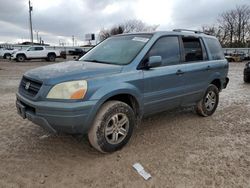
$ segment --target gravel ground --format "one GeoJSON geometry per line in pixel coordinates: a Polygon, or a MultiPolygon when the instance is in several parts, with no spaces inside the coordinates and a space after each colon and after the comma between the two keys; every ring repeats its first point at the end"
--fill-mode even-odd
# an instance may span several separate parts
{"type": "Polygon", "coordinates": [[[220,94],[220,101],[217,111],[212,117],[202,118],[196,115],[191,108],[181,109],[162,113],[143,120],[141,125],[136,128],[131,140],[122,150],[112,154],[100,154],[90,147],[86,137],[76,138],[69,135],[50,135],[41,128],[26,120],[22,120],[16,113],[15,104],[15,94],[22,74],[27,70],[40,66],[48,64],[47,62],[37,62],[21,63],[5,62],[0,60],[0,173],[0,187],[131,187],[222,187],[250,187],[250,85],[243,83],[242,71],[244,67],[244,63],[230,63],[230,82],[227,89],[220,94]],[[131,166],[136,162],[140,162],[152,176],[151,180],[145,181],[135,172],[131,166]]]}

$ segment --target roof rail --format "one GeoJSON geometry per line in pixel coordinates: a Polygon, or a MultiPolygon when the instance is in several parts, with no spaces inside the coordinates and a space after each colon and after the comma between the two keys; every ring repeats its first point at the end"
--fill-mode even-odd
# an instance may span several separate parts
{"type": "Polygon", "coordinates": [[[187,32],[192,32],[198,34],[205,33],[201,31],[192,30],[186,29],[175,29],[172,31],[177,32],[184,32],[182,31],[187,32]]]}

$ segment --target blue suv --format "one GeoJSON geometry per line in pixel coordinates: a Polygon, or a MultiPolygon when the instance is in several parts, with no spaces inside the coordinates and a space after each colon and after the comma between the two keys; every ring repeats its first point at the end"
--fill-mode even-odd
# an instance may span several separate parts
{"type": "Polygon", "coordinates": [[[77,61],[66,62],[45,66],[28,71],[23,75],[17,95],[16,105],[18,113],[23,117],[54,133],[62,132],[73,134],[87,134],[91,145],[98,150],[105,153],[115,151],[123,147],[129,140],[132,134],[134,126],[144,117],[181,106],[195,106],[197,113],[204,117],[212,115],[216,110],[219,99],[219,92],[227,86],[228,63],[224,56],[220,44],[216,38],[197,31],[175,30],[168,32],[140,33],[118,35],[109,38],[102,42],[77,61]]]}

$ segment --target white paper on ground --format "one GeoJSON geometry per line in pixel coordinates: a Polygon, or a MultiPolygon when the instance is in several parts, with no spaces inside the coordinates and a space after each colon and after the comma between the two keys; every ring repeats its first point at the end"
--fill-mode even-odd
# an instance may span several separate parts
{"type": "Polygon", "coordinates": [[[134,169],[146,180],[150,179],[151,177],[151,175],[144,170],[143,166],[139,163],[135,163],[133,166],[134,169]]]}
{"type": "Polygon", "coordinates": [[[51,135],[45,135],[47,134],[41,136],[38,138],[43,139],[47,138],[51,135]]]}

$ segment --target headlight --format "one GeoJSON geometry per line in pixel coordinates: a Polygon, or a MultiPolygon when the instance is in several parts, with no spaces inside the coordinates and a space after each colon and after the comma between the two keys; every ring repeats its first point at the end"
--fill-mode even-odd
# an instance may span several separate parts
{"type": "Polygon", "coordinates": [[[87,81],[85,80],[82,80],[78,81],[73,81],[61,83],[54,86],[49,92],[47,96],[47,98],[52,99],[83,99],[87,91],[87,81]]]}

